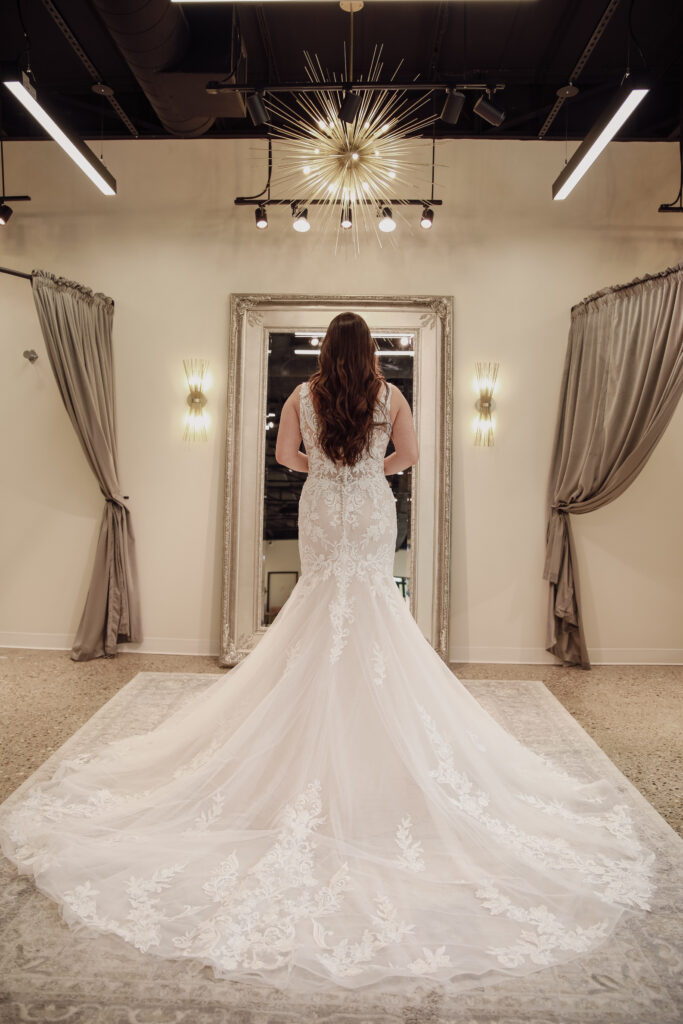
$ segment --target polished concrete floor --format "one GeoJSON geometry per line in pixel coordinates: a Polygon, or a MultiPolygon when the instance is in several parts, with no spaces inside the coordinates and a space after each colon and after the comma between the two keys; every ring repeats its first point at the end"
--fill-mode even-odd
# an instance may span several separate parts
{"type": "MultiPolygon", "coordinates": [[[[552,665],[454,664],[451,669],[461,679],[540,679],[617,766],[679,835],[683,836],[683,666],[595,666],[589,671],[552,665]]],[[[115,658],[73,663],[67,651],[58,651],[0,648],[0,801],[5,798],[139,671],[214,673],[222,671],[215,657],[121,653],[115,658]]]]}

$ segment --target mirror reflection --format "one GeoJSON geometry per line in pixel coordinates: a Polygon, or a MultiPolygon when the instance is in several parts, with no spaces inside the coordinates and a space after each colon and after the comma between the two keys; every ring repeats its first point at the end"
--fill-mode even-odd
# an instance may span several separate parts
{"type": "MultiPolygon", "coordinates": [[[[325,332],[270,332],[268,350],[263,525],[261,626],[271,623],[295,586],[301,572],[298,547],[298,503],[305,476],[278,464],[275,459],[275,447],[280,415],[284,402],[297,385],[308,379],[317,369],[317,351],[325,332]]],[[[398,530],[394,563],[394,578],[399,591],[409,604],[411,599],[410,570],[412,472],[411,468],[388,477],[396,502],[398,530]]],[[[373,332],[384,377],[400,389],[412,408],[413,402],[414,332],[373,332]]],[[[390,442],[386,455],[391,454],[395,446],[390,442]]]]}

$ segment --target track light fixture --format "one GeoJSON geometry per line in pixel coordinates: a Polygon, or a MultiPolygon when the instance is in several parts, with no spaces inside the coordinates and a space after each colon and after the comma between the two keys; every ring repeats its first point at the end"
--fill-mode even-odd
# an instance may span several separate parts
{"type": "Polygon", "coordinates": [[[434,211],[430,206],[425,206],[423,209],[420,222],[421,227],[427,230],[432,228],[434,216],[434,211]]]}
{"type": "Polygon", "coordinates": [[[270,114],[264,105],[262,93],[253,93],[246,98],[246,106],[253,124],[256,127],[268,124],[271,120],[270,114]]]}
{"type": "Polygon", "coordinates": [[[71,158],[104,195],[116,195],[116,180],[85,143],[79,139],[68,135],[54,120],[38,101],[36,91],[26,72],[17,70],[13,65],[2,65],[2,79],[5,86],[71,158]]]}
{"type": "Polygon", "coordinates": [[[446,123],[453,125],[457,124],[465,101],[465,94],[457,90],[448,89],[445,101],[441,112],[440,119],[446,123]]]}
{"type": "Polygon", "coordinates": [[[299,210],[296,204],[292,203],[293,229],[301,233],[304,233],[310,230],[310,224],[308,220],[308,209],[299,210]]]}
{"type": "Polygon", "coordinates": [[[473,105],[473,111],[489,123],[498,128],[505,119],[505,113],[494,106],[482,94],[473,105]]]}
{"type": "MultiPolygon", "coordinates": [[[[257,229],[262,230],[268,227],[268,208],[272,205],[291,208],[293,228],[302,233],[310,231],[308,212],[311,207],[322,208],[325,213],[336,211],[330,225],[336,228],[338,244],[345,244],[358,227],[358,218],[361,217],[361,225],[376,232],[378,227],[384,233],[393,232],[397,226],[393,216],[392,203],[418,209],[421,226],[426,229],[432,227],[435,209],[443,204],[443,200],[434,197],[435,141],[432,137],[432,172],[431,197],[425,193],[419,198],[404,198],[397,200],[384,195],[380,198],[355,198],[347,193],[335,196],[331,199],[319,196],[307,197],[302,195],[277,198],[271,196],[272,139],[268,137],[268,174],[265,186],[257,195],[235,197],[234,203],[238,206],[252,206],[257,229]],[[344,237],[344,242],[339,242],[340,229],[344,237]]],[[[327,223],[316,216],[316,234],[325,230],[327,223]]]]}
{"type": "Polygon", "coordinates": [[[378,228],[385,233],[389,233],[394,231],[396,227],[396,223],[393,218],[393,213],[389,207],[386,206],[382,208],[378,228]]]}
{"type": "Polygon", "coordinates": [[[349,124],[353,124],[359,111],[362,101],[362,96],[352,91],[348,91],[346,94],[339,111],[339,119],[349,124]]]}
{"type": "Polygon", "coordinates": [[[5,225],[12,215],[13,211],[5,202],[5,185],[4,162],[4,151],[3,140],[0,138],[0,166],[2,193],[0,196],[0,225],[5,225]]]}

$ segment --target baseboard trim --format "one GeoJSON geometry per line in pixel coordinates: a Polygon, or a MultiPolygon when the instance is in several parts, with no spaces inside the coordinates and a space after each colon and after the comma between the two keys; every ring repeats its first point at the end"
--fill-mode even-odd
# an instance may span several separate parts
{"type": "MultiPolygon", "coordinates": [[[[520,664],[560,665],[559,659],[541,648],[456,647],[451,649],[449,661],[453,663],[520,664]]],[[[631,665],[678,665],[683,664],[683,649],[653,648],[589,648],[588,653],[592,665],[622,664],[631,665]]]]}
{"type": "MultiPolygon", "coordinates": [[[[525,664],[560,665],[559,660],[541,648],[483,647],[470,647],[461,646],[450,649],[449,663],[525,664]]],[[[625,648],[589,648],[589,655],[592,665],[622,664],[631,665],[683,665],[683,650],[674,648],[625,648]]],[[[207,639],[158,637],[148,637],[138,644],[119,644],[118,653],[123,654],[129,653],[183,655],[194,655],[218,657],[218,646],[207,639]]],[[[68,634],[52,634],[0,632],[0,647],[33,649],[70,650],[74,637],[68,634]]]]}
{"type": "MultiPolygon", "coordinates": [[[[207,640],[188,638],[150,637],[139,643],[123,643],[118,646],[118,654],[134,653],[180,655],[202,655],[218,657],[219,652],[217,645],[207,640]]],[[[70,650],[73,644],[74,636],[65,634],[5,633],[0,632],[0,647],[33,649],[70,650]]]]}

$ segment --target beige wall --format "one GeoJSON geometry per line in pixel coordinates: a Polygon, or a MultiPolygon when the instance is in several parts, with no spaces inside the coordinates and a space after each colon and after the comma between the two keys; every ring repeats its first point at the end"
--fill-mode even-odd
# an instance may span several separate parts
{"type": "MultiPolygon", "coordinates": [[[[545,489],[571,305],[600,288],[662,269],[683,258],[683,238],[677,218],[658,215],[656,206],[674,195],[678,180],[677,144],[612,144],[567,202],[551,202],[551,183],[564,164],[564,143],[467,141],[438,143],[438,193],[445,201],[431,232],[402,232],[396,248],[364,244],[361,258],[335,257],[329,240],[293,233],[286,210],[272,210],[268,232],[253,229],[253,210],[233,207],[233,196],[257,192],[264,180],[264,144],[246,141],[104,142],[104,160],[118,179],[119,196],[103,198],[52,142],[6,144],[6,177],[11,190],[32,195],[2,232],[0,264],[29,271],[39,267],[79,281],[116,299],[114,333],[121,483],[130,500],[138,545],[146,651],[217,652],[220,607],[222,462],[228,305],[230,292],[377,293],[450,293],[455,298],[454,427],[451,656],[454,660],[555,661],[544,653],[546,585],[542,579],[545,489]],[[210,441],[188,448],[181,439],[184,396],[183,357],[208,357],[213,375],[210,441]],[[472,379],[476,359],[500,360],[496,447],[478,450],[471,443],[472,379]]],[[[0,275],[2,342],[0,346],[0,480],[0,644],[69,647],[86,593],[103,502],[56,392],[27,281],[0,275]],[[33,367],[20,354],[34,346],[41,357],[33,367]]],[[[632,488],[604,510],[574,520],[588,647],[594,661],[681,661],[683,409],[679,408],[658,448],[632,488]]]]}

